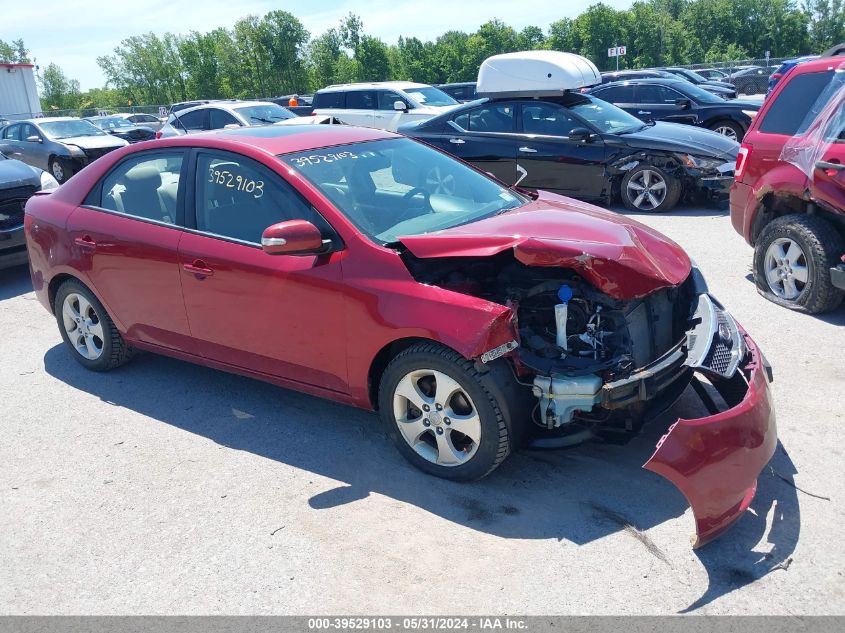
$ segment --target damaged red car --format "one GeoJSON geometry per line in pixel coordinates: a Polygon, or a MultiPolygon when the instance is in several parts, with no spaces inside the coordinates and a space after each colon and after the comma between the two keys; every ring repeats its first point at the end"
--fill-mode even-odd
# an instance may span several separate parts
{"type": "Polygon", "coordinates": [[[55,317],[70,354],[85,367],[96,371],[118,368],[140,350],[170,355],[378,412],[400,452],[419,469],[444,478],[469,481],[487,475],[524,441],[565,442],[584,433],[628,435],[692,384],[713,414],[707,418],[676,421],[645,467],[666,477],[685,494],[696,518],[699,545],[717,536],[743,514],[754,494],[757,476],[774,451],[776,436],[767,365],[758,347],[710,293],[700,273],[677,243],[632,220],[562,196],[513,190],[470,166],[416,141],[378,130],[328,126],[269,126],[141,143],[114,152],[80,172],[53,194],[35,196],[26,207],[26,233],[36,296],[55,317]]]}

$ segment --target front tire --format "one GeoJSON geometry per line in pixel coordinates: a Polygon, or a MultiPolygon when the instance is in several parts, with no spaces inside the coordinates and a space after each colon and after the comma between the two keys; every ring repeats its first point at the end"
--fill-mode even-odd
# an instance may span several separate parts
{"type": "Polygon", "coordinates": [[[67,162],[57,157],[54,157],[50,159],[48,167],[50,172],[57,181],[57,182],[61,184],[67,181],[74,173],[72,167],[67,162]]]}
{"type": "Polygon", "coordinates": [[[713,123],[707,128],[737,142],[741,142],[744,135],[744,132],[741,125],[729,120],[721,120],[713,123]]]}
{"type": "Polygon", "coordinates": [[[123,365],[134,356],[134,350],[126,344],[103,306],[90,290],[76,279],[64,282],[57,291],[54,303],[54,310],[61,335],[73,358],[83,366],[94,371],[107,371],[123,365]]]}
{"type": "Polygon", "coordinates": [[[835,309],[843,300],[843,291],[834,287],[831,282],[829,269],[836,264],[845,249],[842,238],[831,225],[818,216],[802,215],[787,215],[775,219],[764,228],[755,245],[753,270],[756,284],[761,295],[773,302],[790,309],[811,313],[822,313],[835,309]]]}
{"type": "Polygon", "coordinates": [[[620,192],[623,203],[628,209],[641,212],[657,213],[670,210],[677,204],[681,193],[681,182],[661,169],[648,164],[640,164],[632,170],[628,171],[622,180],[620,192]]]}
{"type": "Polygon", "coordinates": [[[451,480],[466,481],[482,478],[499,466],[513,449],[514,435],[506,422],[495,394],[499,391],[493,383],[490,375],[476,371],[474,364],[450,349],[434,342],[423,342],[411,346],[398,354],[387,366],[381,380],[379,390],[379,411],[387,432],[399,450],[413,465],[427,473],[451,480]]]}

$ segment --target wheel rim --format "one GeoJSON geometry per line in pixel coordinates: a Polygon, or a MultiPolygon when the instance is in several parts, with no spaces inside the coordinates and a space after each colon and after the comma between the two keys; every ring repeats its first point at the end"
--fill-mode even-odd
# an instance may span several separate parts
{"type": "Polygon", "coordinates": [[[420,369],[408,373],[399,381],[393,396],[394,419],[403,438],[416,453],[433,464],[448,467],[459,466],[468,462],[475,454],[481,441],[481,421],[477,410],[470,397],[457,381],[439,370],[420,369]]]}
{"type": "Polygon", "coordinates": [[[733,128],[723,125],[715,128],[714,131],[735,141],[738,141],[738,136],[733,128]]]}
{"type": "Polygon", "coordinates": [[[647,211],[653,210],[660,206],[666,198],[667,192],[667,187],[665,179],[656,171],[648,169],[643,169],[629,180],[627,187],[628,196],[632,202],[633,206],[640,210],[647,211]]]}
{"type": "Polygon", "coordinates": [[[804,290],[809,279],[809,273],[806,255],[800,245],[794,240],[787,238],[778,238],[766,250],[764,261],[764,272],[768,287],[775,295],[783,299],[791,301],[797,300],[804,290]]]}
{"type": "Polygon", "coordinates": [[[426,175],[425,181],[427,190],[431,194],[454,195],[455,191],[455,179],[453,174],[449,173],[443,173],[439,167],[433,167],[426,175]]]}
{"type": "Polygon", "coordinates": [[[63,180],[64,176],[63,168],[58,160],[55,160],[52,164],[52,172],[57,181],[61,182],[63,180]]]}
{"type": "Polygon", "coordinates": [[[96,360],[103,354],[104,340],[104,335],[102,323],[93,306],[84,296],[76,293],[71,293],[64,300],[62,310],[63,324],[71,345],[82,357],[88,360],[96,360]]]}

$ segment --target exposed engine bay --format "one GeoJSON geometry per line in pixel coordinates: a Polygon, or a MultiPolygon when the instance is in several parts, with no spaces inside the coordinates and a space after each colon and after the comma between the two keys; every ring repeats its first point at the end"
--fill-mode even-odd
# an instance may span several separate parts
{"type": "Polygon", "coordinates": [[[708,315],[700,315],[700,297],[707,297],[704,282],[696,268],[683,284],[658,290],[641,299],[617,300],[601,292],[572,270],[556,267],[532,267],[515,260],[509,251],[487,258],[441,258],[419,259],[407,252],[402,255],[409,269],[419,281],[505,305],[515,313],[516,348],[512,358],[517,374],[537,399],[531,416],[534,423],[546,430],[561,429],[576,422],[580,428],[624,431],[637,431],[648,402],[666,394],[675,382],[679,385],[677,396],[689,382],[693,368],[708,370],[706,357],[716,336],[732,358],[731,367],[718,367],[733,374],[742,354],[739,333],[719,328],[719,319],[732,322],[732,318],[714,305],[707,305],[708,315]],[[706,321],[706,346],[695,345],[695,333],[706,321]],[[689,352],[698,346],[703,349],[696,355],[689,352]]]}

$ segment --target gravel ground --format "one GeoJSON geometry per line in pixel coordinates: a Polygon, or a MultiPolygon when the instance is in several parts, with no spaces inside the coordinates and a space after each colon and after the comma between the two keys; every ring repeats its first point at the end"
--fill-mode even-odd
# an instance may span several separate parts
{"type": "Polygon", "coordinates": [[[842,446],[844,369],[841,358],[845,309],[820,318],[791,313],[760,298],[748,278],[751,251],[733,231],[724,210],[687,208],[662,216],[636,216],[677,240],[699,262],[713,290],[762,346],[775,369],[774,389],[781,445],[761,480],[753,507],[726,536],[695,552],[688,546],[694,523],[681,495],[668,482],[639,468],[675,417],[705,414],[689,393],[663,418],[626,446],[592,444],[557,452],[519,452],[486,481],[460,485],[425,476],[408,466],[385,438],[374,415],[239,377],[145,353],[121,370],[101,375],[85,371],[67,355],[52,317],[35,301],[25,268],[0,272],[0,390],[4,404],[0,433],[0,614],[331,614],[660,614],[684,612],[711,614],[845,614],[842,532],[845,491],[842,446]]]}

